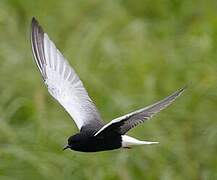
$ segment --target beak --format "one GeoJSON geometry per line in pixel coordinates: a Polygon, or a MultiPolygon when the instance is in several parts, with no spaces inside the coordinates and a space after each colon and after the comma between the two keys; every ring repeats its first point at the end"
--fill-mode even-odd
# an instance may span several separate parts
{"type": "Polygon", "coordinates": [[[66,145],[63,149],[63,151],[71,147],[68,145],[66,145]]]}

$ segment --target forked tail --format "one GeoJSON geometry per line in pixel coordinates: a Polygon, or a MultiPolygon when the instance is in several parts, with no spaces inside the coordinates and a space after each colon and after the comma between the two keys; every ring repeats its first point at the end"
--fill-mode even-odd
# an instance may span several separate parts
{"type": "Polygon", "coordinates": [[[125,148],[129,148],[133,146],[140,145],[152,144],[156,144],[159,142],[145,141],[141,141],[134,138],[126,135],[122,135],[122,147],[125,148]]]}

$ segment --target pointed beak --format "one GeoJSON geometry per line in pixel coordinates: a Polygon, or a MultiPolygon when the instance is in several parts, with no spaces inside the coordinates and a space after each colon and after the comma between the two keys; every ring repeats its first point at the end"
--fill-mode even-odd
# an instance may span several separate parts
{"type": "Polygon", "coordinates": [[[63,149],[63,151],[71,147],[68,145],[66,145],[63,149]]]}

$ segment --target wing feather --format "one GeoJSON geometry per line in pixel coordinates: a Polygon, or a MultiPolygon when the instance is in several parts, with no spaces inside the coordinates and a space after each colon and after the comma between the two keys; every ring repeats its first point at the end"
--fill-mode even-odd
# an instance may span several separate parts
{"type": "Polygon", "coordinates": [[[162,100],[157,102],[157,103],[151,105],[136,111],[125,115],[115,119],[110,122],[101,128],[94,136],[98,136],[104,134],[112,132],[114,133],[115,132],[122,135],[129,131],[132,128],[145,121],[146,120],[150,119],[151,117],[167,107],[173,102],[174,102],[176,98],[180,96],[187,87],[188,86],[185,86],[171,95],[162,100]]]}
{"type": "Polygon", "coordinates": [[[77,75],[74,70],[56,47],[54,43],[50,40],[47,34],[43,32],[43,30],[34,17],[32,20],[32,24],[31,41],[33,54],[37,65],[42,75],[44,81],[48,88],[49,93],[60,103],[71,116],[74,120],[79,129],[91,123],[91,127],[94,127],[94,124],[103,126],[103,123],[97,109],[94,104],[90,98],[81,81],[77,75]]]}

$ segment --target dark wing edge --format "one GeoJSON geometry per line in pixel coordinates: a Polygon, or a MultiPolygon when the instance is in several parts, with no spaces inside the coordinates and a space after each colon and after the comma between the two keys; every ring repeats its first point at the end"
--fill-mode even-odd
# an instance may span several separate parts
{"type": "Polygon", "coordinates": [[[160,101],[156,102],[156,103],[141,109],[128,114],[120,117],[113,120],[109,123],[107,124],[96,133],[95,136],[99,136],[103,134],[109,133],[109,131],[112,131],[122,135],[124,134],[134,127],[143,122],[146,120],[150,119],[151,117],[167,107],[176,100],[177,96],[178,97],[186,90],[187,86],[187,85],[182,88],[171,95],[167,97],[160,101]]]}
{"type": "Polygon", "coordinates": [[[188,86],[184,86],[184,87],[177,91],[171,95],[160,101],[152,105],[140,110],[139,111],[134,113],[130,116],[125,119],[123,119],[123,124],[120,128],[120,133],[123,134],[124,134],[139,124],[145,122],[143,121],[151,119],[155,114],[156,114],[162,110],[166,108],[171,104],[184,92],[187,87],[188,86]]]}
{"type": "Polygon", "coordinates": [[[44,45],[43,41],[44,37],[44,32],[42,28],[39,24],[37,20],[36,20],[34,16],[32,19],[31,26],[31,44],[32,50],[36,64],[40,71],[42,75],[43,80],[45,80],[47,76],[46,77],[45,65],[46,65],[44,49],[44,45]]]}

